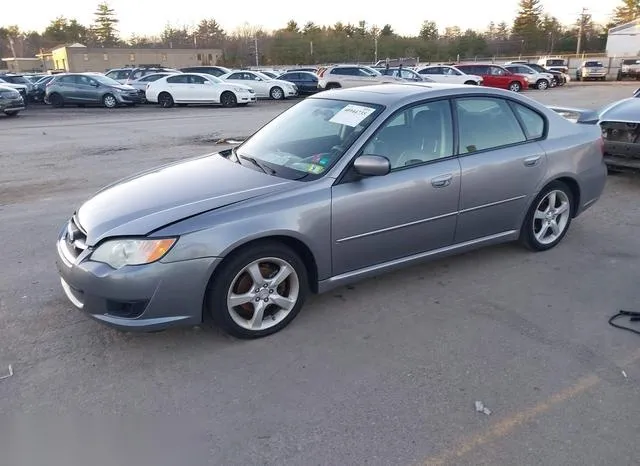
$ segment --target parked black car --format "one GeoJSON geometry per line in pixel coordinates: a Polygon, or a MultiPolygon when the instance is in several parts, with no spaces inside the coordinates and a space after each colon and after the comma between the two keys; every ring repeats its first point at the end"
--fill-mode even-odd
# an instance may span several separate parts
{"type": "Polygon", "coordinates": [[[46,85],[57,75],[48,75],[41,78],[36,82],[34,84],[34,89],[33,100],[36,102],[44,102],[46,91],[46,85]]]}
{"type": "Polygon", "coordinates": [[[312,72],[306,71],[289,71],[277,77],[277,79],[291,82],[297,86],[299,94],[312,94],[318,92],[318,76],[312,72]]]}

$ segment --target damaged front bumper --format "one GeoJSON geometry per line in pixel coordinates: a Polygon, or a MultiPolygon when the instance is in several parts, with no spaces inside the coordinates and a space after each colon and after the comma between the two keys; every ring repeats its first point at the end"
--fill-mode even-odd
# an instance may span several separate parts
{"type": "Polygon", "coordinates": [[[600,123],[604,141],[605,163],[610,167],[621,170],[640,171],[640,123],[628,122],[604,121],[600,123]]]}

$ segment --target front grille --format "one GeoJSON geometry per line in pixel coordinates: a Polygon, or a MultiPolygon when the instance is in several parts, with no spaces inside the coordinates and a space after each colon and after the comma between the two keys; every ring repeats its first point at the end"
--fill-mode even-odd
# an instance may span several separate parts
{"type": "Polygon", "coordinates": [[[65,242],[68,250],[71,255],[76,258],[87,248],[86,241],[87,236],[86,232],[82,229],[77,220],[77,216],[75,214],[68,222],[65,238],[65,242]]]}

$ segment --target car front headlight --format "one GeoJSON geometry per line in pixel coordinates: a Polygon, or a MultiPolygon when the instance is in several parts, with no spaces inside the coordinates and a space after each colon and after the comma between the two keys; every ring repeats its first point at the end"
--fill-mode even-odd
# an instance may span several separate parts
{"type": "Polygon", "coordinates": [[[123,239],[109,240],[99,246],[91,255],[91,260],[104,263],[115,269],[119,269],[128,265],[142,265],[151,263],[159,260],[166,255],[177,240],[177,238],[167,238],[163,239],[123,239]]]}
{"type": "Polygon", "coordinates": [[[236,87],[232,89],[236,92],[244,93],[249,92],[249,90],[245,88],[236,87]]]}

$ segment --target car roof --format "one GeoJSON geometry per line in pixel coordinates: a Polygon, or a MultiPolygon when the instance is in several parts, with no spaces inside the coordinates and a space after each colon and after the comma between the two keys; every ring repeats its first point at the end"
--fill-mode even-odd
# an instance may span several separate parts
{"type": "Polygon", "coordinates": [[[433,83],[429,82],[417,83],[393,83],[332,90],[328,90],[314,95],[308,98],[334,99],[375,104],[387,106],[400,106],[424,99],[455,96],[467,94],[494,96],[513,96],[513,92],[500,89],[459,84],[433,83]]]}

